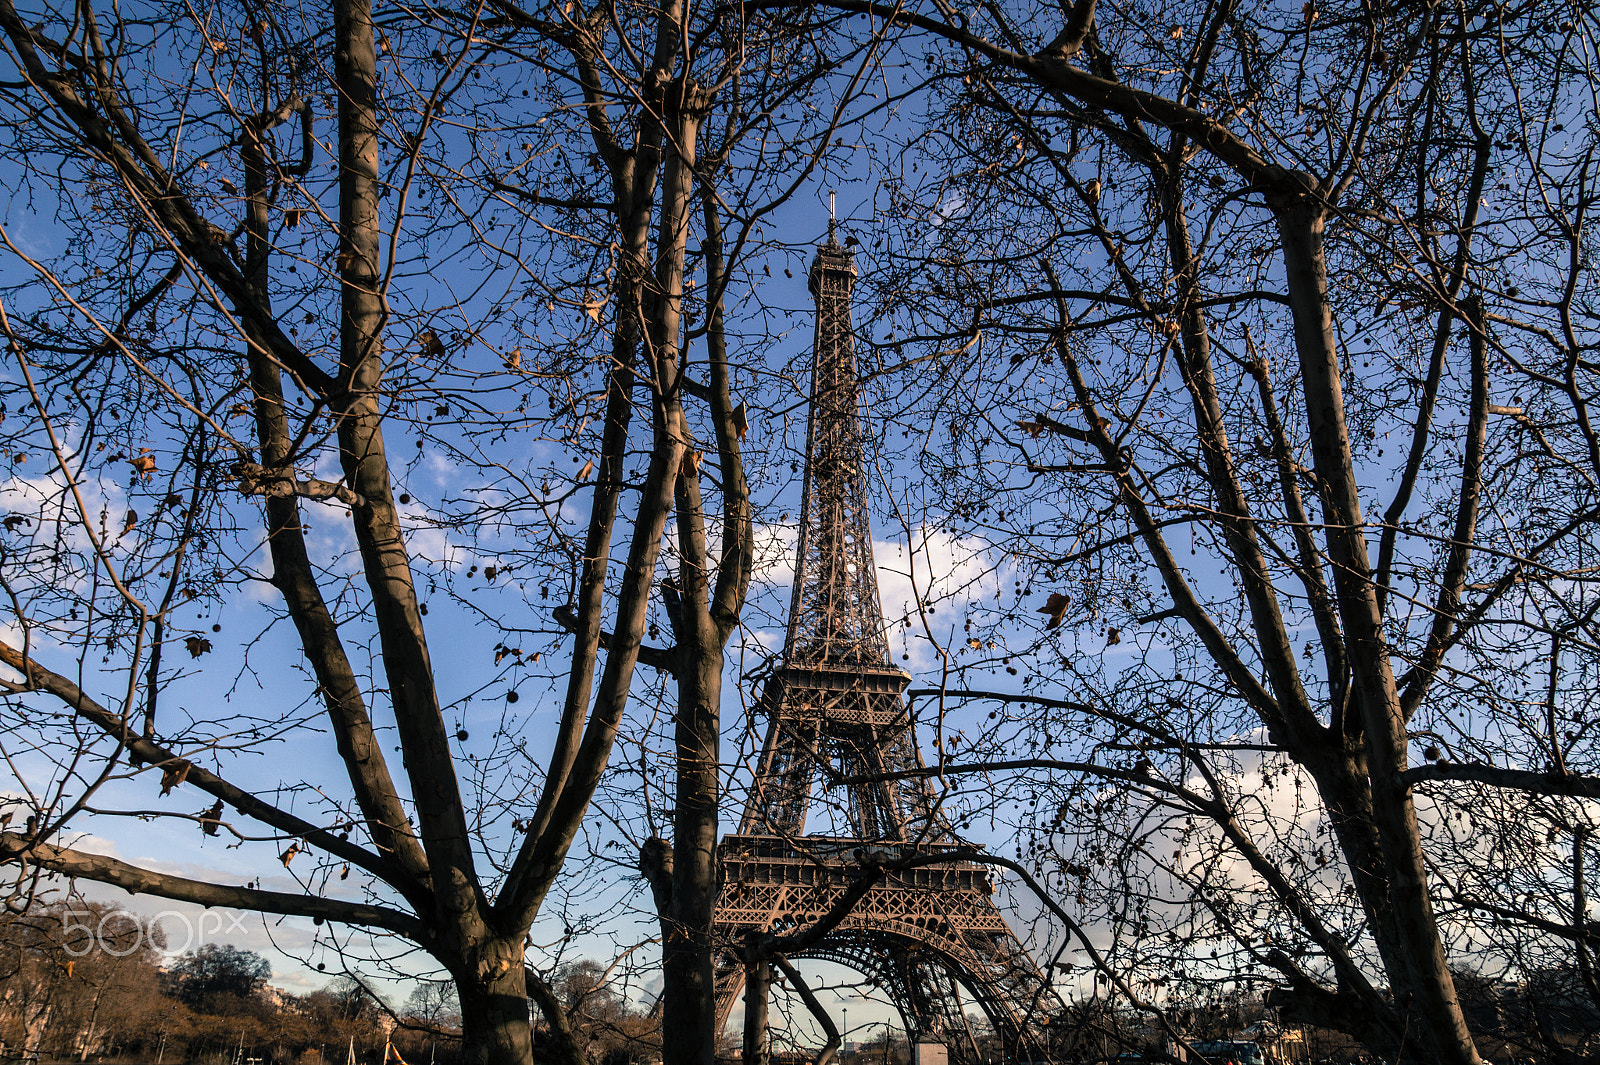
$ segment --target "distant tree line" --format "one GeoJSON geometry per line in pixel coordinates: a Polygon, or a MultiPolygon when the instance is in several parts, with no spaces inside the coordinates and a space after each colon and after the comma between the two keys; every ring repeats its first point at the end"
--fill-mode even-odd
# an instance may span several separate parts
{"type": "MultiPolygon", "coordinates": [[[[342,976],[303,996],[269,986],[271,964],[259,954],[230,945],[208,943],[168,960],[160,927],[118,907],[80,901],[38,906],[0,922],[0,1061],[85,1061],[118,1058],[154,1062],[231,1062],[237,1057],[280,1063],[344,1062],[353,1048],[359,1062],[380,1062],[388,1042],[412,1065],[452,1065],[460,1059],[461,1012],[451,982],[421,981],[400,1008],[393,1007],[357,978],[342,976]]],[[[605,972],[592,961],[578,961],[559,968],[549,982],[567,1016],[569,1029],[593,1049],[591,1060],[619,1064],[659,1054],[650,1037],[651,1024],[607,985],[605,972]]],[[[534,1059],[548,1040],[541,1024],[533,1032],[534,1059]]]]}
{"type": "MultiPolygon", "coordinates": [[[[1600,1030],[1600,1011],[1585,993],[1581,974],[1568,965],[1556,964],[1530,970],[1522,980],[1491,976],[1477,970],[1458,969],[1454,973],[1471,1036],[1490,1061],[1594,1062],[1600,1030]]],[[[1258,1044],[1269,1062],[1367,1063],[1375,1060],[1368,1047],[1338,1029],[1287,1022],[1263,993],[1219,988],[1213,992],[1177,997],[1168,1003],[1167,1016],[1190,1046],[1190,1059],[1209,1042],[1242,1041],[1258,1044]]],[[[1061,1038],[1051,1047],[1060,1065],[1085,1065],[1139,1054],[1147,1061],[1168,1061],[1175,1045],[1143,1011],[1111,994],[1076,1000],[1051,1021],[1061,1038]]],[[[968,1020],[981,1053],[998,1056],[1001,1049],[985,1019],[975,1013],[968,1020]]],[[[858,1057],[847,1062],[880,1060],[883,1041],[858,1046],[858,1057]]]]}

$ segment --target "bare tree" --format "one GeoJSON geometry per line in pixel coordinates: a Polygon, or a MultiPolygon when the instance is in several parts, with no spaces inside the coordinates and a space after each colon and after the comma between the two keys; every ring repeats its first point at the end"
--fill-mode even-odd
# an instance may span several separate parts
{"type": "MultiPolygon", "coordinates": [[[[429,16],[342,0],[331,8],[68,7],[23,13],[0,1],[13,198],[0,238],[10,254],[2,327],[10,360],[5,581],[9,604],[6,752],[26,814],[0,838],[20,898],[45,874],[65,874],[201,904],[296,915],[402,938],[437,958],[457,986],[469,1061],[528,1061],[530,1000],[553,1001],[523,952],[610,757],[640,661],[671,673],[679,686],[678,863],[667,923],[669,980],[689,997],[677,1011],[708,1032],[721,655],[749,588],[751,519],[741,448],[755,404],[738,401],[721,305],[756,223],[796,189],[828,138],[829,116],[788,123],[779,150],[796,174],[737,148],[831,69],[805,41],[805,19],[741,20],[722,10],[485,6],[429,16]],[[73,846],[71,832],[100,816],[187,818],[200,838],[225,834],[295,886],[282,890],[171,875],[73,846]],[[267,590],[261,635],[230,644],[209,621],[253,589],[267,590]],[[546,753],[528,741],[518,688],[545,685],[562,707],[546,753]],[[663,567],[674,645],[653,646],[652,598],[663,567]],[[493,669],[458,660],[470,624],[491,632],[493,669]],[[179,813],[144,799],[158,773],[163,797],[201,792],[206,809],[179,813]],[[325,736],[339,772],[321,776],[302,753],[325,736]],[[439,670],[428,637],[431,604],[452,649],[439,670]],[[45,207],[45,233],[25,232],[26,204],[45,207]],[[293,654],[277,656],[280,621],[292,627],[293,654]],[[244,756],[278,752],[264,773],[244,756]]],[[[349,941],[327,932],[317,949],[345,953],[349,941]]]]}
{"type": "Polygon", "coordinates": [[[1370,1046],[1442,1063],[1481,1060],[1449,970],[1452,958],[1504,959],[1532,947],[1592,969],[1596,764],[1591,708],[1595,480],[1586,198],[1593,167],[1592,23],[1528,6],[1439,7],[1168,5],[1156,12],[987,5],[974,10],[834,0],[902,28],[898,54],[917,65],[926,117],[884,174],[879,344],[916,358],[916,380],[890,414],[920,465],[922,501],[958,542],[981,537],[1011,578],[948,630],[923,622],[952,668],[935,706],[988,699],[966,743],[950,718],[937,776],[1016,774],[1017,792],[977,796],[1021,830],[1017,852],[1051,872],[1058,894],[1112,933],[1119,991],[1150,1011],[1185,981],[1268,981],[1283,1016],[1351,1031],[1370,1046]]]}
{"type": "Polygon", "coordinates": [[[405,1002],[405,1016],[416,1021],[426,1028],[459,1026],[459,1003],[453,987],[450,983],[438,981],[419,981],[405,1002]]]}

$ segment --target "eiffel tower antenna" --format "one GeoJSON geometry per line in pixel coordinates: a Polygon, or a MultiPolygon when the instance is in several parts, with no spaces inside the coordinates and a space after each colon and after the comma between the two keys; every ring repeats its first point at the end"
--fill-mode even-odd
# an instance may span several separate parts
{"type": "MultiPolygon", "coordinates": [[[[769,723],[750,796],[738,832],[725,837],[719,849],[721,882],[715,931],[733,952],[748,931],[804,925],[821,917],[846,890],[859,867],[850,856],[866,847],[886,861],[965,848],[939,814],[925,779],[909,773],[922,767],[903,693],[911,677],[891,663],[877,581],[868,500],[867,435],[850,309],[857,270],[851,252],[838,245],[831,193],[829,239],[817,249],[808,280],[816,310],[806,461],[792,600],[781,665],[763,688],[757,708],[769,723]],[[841,817],[825,831],[804,834],[815,782],[826,767],[844,779],[871,779],[833,790],[841,817]]],[[[848,918],[803,956],[833,960],[855,969],[884,989],[915,1036],[945,1041],[953,1061],[975,1060],[976,1046],[966,1028],[963,995],[982,1009],[1010,1051],[1037,1059],[1045,1048],[1038,1019],[1048,1008],[1049,992],[1037,968],[996,907],[988,866],[951,859],[883,878],[868,892],[848,918]]],[[[724,1024],[743,981],[743,968],[732,952],[718,970],[719,1018],[724,1024]]]]}
{"type": "Polygon", "coordinates": [[[836,229],[836,214],[835,205],[836,193],[831,190],[829,194],[830,212],[829,237],[829,243],[835,243],[836,239],[835,235],[836,229]]]}

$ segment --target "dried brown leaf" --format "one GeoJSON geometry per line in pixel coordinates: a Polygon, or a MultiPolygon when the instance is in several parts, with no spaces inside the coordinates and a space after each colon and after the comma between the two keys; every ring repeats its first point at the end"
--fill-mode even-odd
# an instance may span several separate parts
{"type": "Polygon", "coordinates": [[[1037,608],[1037,612],[1049,615],[1049,620],[1046,625],[1046,629],[1054,629],[1060,625],[1071,602],[1070,598],[1061,592],[1051,592],[1045,605],[1037,608]]]}
{"type": "Polygon", "coordinates": [[[161,795],[164,797],[170,794],[171,790],[184,782],[191,768],[191,764],[186,762],[178,762],[164,766],[161,784],[161,795]]]}

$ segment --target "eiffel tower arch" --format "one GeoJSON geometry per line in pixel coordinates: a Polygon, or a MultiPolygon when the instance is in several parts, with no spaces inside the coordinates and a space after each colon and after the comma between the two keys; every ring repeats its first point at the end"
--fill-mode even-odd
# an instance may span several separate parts
{"type": "MultiPolygon", "coordinates": [[[[862,404],[850,311],[856,267],[830,227],[829,239],[817,250],[808,281],[817,309],[803,495],[792,601],[781,665],[764,685],[756,710],[768,723],[750,795],[737,832],[719,845],[720,883],[714,933],[730,950],[718,966],[718,1023],[723,1028],[742,987],[744,970],[735,952],[748,931],[802,928],[828,912],[861,867],[853,855],[865,847],[886,862],[969,849],[937,812],[926,778],[884,779],[842,787],[840,816],[827,832],[805,832],[824,766],[845,778],[881,778],[923,767],[903,693],[911,678],[890,662],[872,545],[862,404]]],[[[979,1047],[964,1018],[969,1005],[980,1009],[1014,1061],[1044,1057],[1043,1020],[1055,1002],[1041,974],[993,901],[994,881],[990,867],[954,858],[884,876],[840,925],[800,957],[837,962],[863,975],[887,996],[914,1037],[943,1041],[953,1061],[977,1061],[979,1047]]]]}

